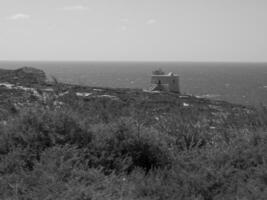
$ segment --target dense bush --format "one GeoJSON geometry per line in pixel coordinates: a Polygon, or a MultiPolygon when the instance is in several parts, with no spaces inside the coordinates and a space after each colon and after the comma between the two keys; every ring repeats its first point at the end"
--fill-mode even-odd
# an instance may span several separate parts
{"type": "Polygon", "coordinates": [[[206,126],[205,118],[202,118],[202,119],[197,116],[186,118],[190,116],[183,115],[182,113],[178,113],[174,114],[173,113],[166,116],[160,117],[156,126],[158,130],[165,134],[173,137],[176,150],[181,151],[190,150],[196,148],[201,148],[211,143],[215,134],[211,135],[210,130],[208,124],[206,126]]]}
{"type": "MultiPolygon", "coordinates": [[[[63,199],[61,200],[69,199],[73,200],[98,198],[100,197],[104,198],[106,194],[111,195],[110,189],[116,187],[116,182],[120,179],[112,175],[106,176],[99,170],[92,168],[84,168],[84,166],[80,164],[81,157],[79,157],[79,150],[68,145],[69,146],[51,147],[42,152],[40,156],[40,160],[36,162],[32,170],[30,171],[22,171],[10,174],[5,173],[1,176],[0,183],[0,199],[29,199],[33,200],[38,199],[63,199]]],[[[119,196],[119,190],[116,195],[119,196]]]]}
{"type": "Polygon", "coordinates": [[[168,149],[168,145],[165,141],[166,137],[160,134],[155,130],[147,128],[143,130],[138,129],[133,119],[129,118],[122,119],[116,122],[108,124],[100,124],[89,127],[77,113],[64,110],[54,110],[39,108],[35,109],[29,109],[25,110],[17,117],[8,121],[6,126],[2,130],[0,137],[2,154],[7,154],[15,149],[22,149],[27,152],[27,156],[20,155],[23,162],[27,162],[29,169],[33,167],[34,159],[40,160],[40,153],[49,147],[58,146],[69,144],[81,149],[81,154],[84,156],[82,160],[88,164],[88,166],[93,167],[103,168],[104,171],[109,173],[113,171],[130,171],[137,167],[141,167],[147,171],[152,168],[163,167],[167,167],[170,163],[171,157],[168,149]]]}
{"type": "Polygon", "coordinates": [[[49,109],[39,108],[31,108],[22,111],[16,118],[12,118],[8,121],[6,126],[2,129],[1,140],[2,143],[7,143],[6,145],[2,144],[1,146],[12,147],[30,148],[36,151],[41,151],[49,147],[57,145],[74,144],[79,146],[83,146],[88,144],[91,140],[91,134],[84,123],[84,120],[78,117],[76,113],[62,109],[53,110],[49,109]]]}
{"type": "MultiPolygon", "coordinates": [[[[223,128],[210,129],[215,123],[207,120],[207,115],[195,114],[196,110],[188,113],[184,111],[147,117],[146,109],[134,110],[139,108],[130,107],[123,111],[117,111],[104,120],[101,112],[106,109],[99,105],[102,110],[98,112],[94,107],[83,112],[67,108],[38,106],[23,110],[0,125],[0,199],[69,199],[73,200],[88,199],[145,199],[170,199],[207,200],[242,199],[246,200],[255,199],[265,200],[267,195],[267,153],[266,110],[262,110],[253,120],[257,121],[252,128],[246,124],[242,127],[237,124],[232,124],[223,128]],[[99,122],[92,120],[97,115],[99,122]]],[[[226,124],[227,120],[223,120],[217,123],[226,124]]],[[[113,103],[105,105],[109,107],[113,103]]]]}
{"type": "Polygon", "coordinates": [[[140,167],[147,171],[151,169],[151,168],[166,167],[170,164],[171,160],[171,156],[166,141],[166,137],[160,134],[155,130],[149,129],[145,129],[140,131],[136,126],[132,118],[122,118],[118,122],[107,125],[102,124],[94,127],[94,138],[92,143],[88,149],[86,155],[89,165],[96,167],[99,166],[103,167],[107,172],[112,170],[121,171],[126,171],[130,172],[132,170],[136,167],[140,167]]]}

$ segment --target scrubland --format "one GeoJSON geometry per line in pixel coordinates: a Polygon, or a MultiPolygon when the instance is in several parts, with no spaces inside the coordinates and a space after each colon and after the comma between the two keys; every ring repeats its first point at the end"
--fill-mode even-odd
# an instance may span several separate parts
{"type": "MultiPolygon", "coordinates": [[[[2,99],[1,103],[11,101],[7,113],[1,115],[0,136],[0,199],[7,200],[33,200],[37,199],[52,200],[138,200],[165,200],[170,199],[183,200],[266,200],[267,194],[267,109],[263,106],[257,109],[232,104],[225,102],[219,102],[196,98],[191,96],[159,93],[151,94],[136,90],[121,90],[87,89],[76,86],[66,92],[66,86],[55,85],[53,89],[54,93],[43,100],[39,100],[34,95],[26,96],[19,93],[20,98],[29,98],[27,104],[14,104],[13,100],[2,99]]],[[[2,95],[9,90],[1,88],[2,95]]],[[[13,95],[19,92],[15,89],[13,95]]]]}

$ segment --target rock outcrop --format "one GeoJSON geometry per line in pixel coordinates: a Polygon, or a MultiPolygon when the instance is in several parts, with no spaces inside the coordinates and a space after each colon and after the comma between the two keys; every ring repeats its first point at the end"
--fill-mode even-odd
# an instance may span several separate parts
{"type": "Polygon", "coordinates": [[[45,72],[39,69],[34,68],[30,67],[24,67],[14,70],[1,70],[0,73],[0,81],[3,82],[13,83],[20,84],[40,84],[45,83],[46,79],[46,77],[45,72]]]}

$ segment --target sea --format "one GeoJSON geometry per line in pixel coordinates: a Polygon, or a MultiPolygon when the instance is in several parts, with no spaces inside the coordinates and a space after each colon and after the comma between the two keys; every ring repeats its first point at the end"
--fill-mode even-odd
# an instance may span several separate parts
{"type": "Polygon", "coordinates": [[[49,78],[54,77],[59,81],[67,83],[77,84],[98,87],[127,88],[133,88],[148,89],[150,86],[150,79],[152,71],[160,68],[167,73],[172,72],[179,74],[181,91],[183,93],[212,99],[228,101],[234,103],[248,105],[267,105],[267,63],[243,63],[193,62],[86,62],[42,61],[0,61],[0,68],[7,69],[14,69],[25,66],[35,67],[45,71],[49,78]]]}

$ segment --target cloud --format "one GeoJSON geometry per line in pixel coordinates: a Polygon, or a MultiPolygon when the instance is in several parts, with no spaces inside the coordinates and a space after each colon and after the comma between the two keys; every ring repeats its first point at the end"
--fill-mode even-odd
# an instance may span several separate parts
{"type": "Polygon", "coordinates": [[[155,19],[150,19],[148,20],[147,20],[146,24],[151,25],[157,23],[157,20],[155,19]]]}
{"type": "Polygon", "coordinates": [[[6,18],[9,20],[25,20],[30,19],[31,16],[27,14],[22,13],[19,13],[15,14],[6,18]]]}
{"type": "Polygon", "coordinates": [[[86,6],[82,5],[74,5],[72,6],[66,6],[62,8],[62,10],[69,11],[82,11],[90,9],[86,6]]]}

